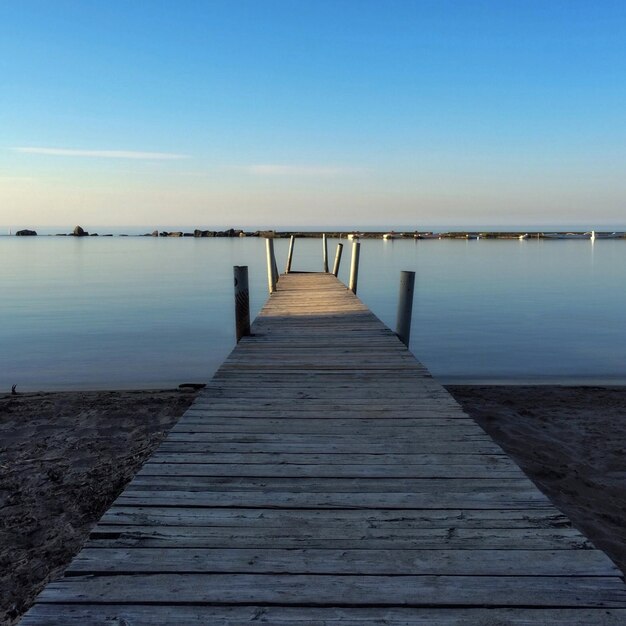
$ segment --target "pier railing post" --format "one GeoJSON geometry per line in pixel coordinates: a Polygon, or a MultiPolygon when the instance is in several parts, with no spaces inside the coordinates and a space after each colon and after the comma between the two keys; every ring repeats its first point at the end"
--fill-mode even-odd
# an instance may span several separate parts
{"type": "Polygon", "coordinates": [[[351,265],[349,284],[349,288],[352,292],[356,294],[357,290],[358,276],[359,262],[360,252],[360,243],[355,241],[353,243],[351,265]]]}
{"type": "Polygon", "coordinates": [[[274,266],[274,254],[273,239],[266,237],[267,268],[268,280],[268,288],[270,294],[276,292],[276,276],[274,266]]]}
{"type": "Polygon", "coordinates": [[[328,256],[327,239],[326,234],[323,234],[322,237],[323,259],[323,272],[328,273],[329,269],[328,262],[328,256]]]}
{"type": "Polygon", "coordinates": [[[238,343],[242,337],[250,335],[250,317],[249,296],[248,273],[248,266],[234,266],[234,284],[235,306],[235,318],[236,340],[238,343]]]}
{"type": "Polygon", "coordinates": [[[278,270],[275,253],[273,245],[273,240],[272,243],[272,264],[274,275],[274,280],[275,284],[277,284],[280,276],[278,270]]]}
{"type": "Polygon", "coordinates": [[[294,246],[295,236],[292,235],[290,238],[289,248],[288,251],[287,262],[286,266],[285,273],[289,273],[291,270],[292,261],[293,253],[294,246]]]}
{"type": "Polygon", "coordinates": [[[400,280],[398,308],[397,314],[396,333],[399,339],[408,347],[410,337],[414,291],[415,277],[415,272],[411,271],[401,271],[400,280]]]}
{"type": "Polygon", "coordinates": [[[340,265],[342,255],[343,245],[342,243],[338,243],[333,269],[333,275],[337,278],[340,265]]]}

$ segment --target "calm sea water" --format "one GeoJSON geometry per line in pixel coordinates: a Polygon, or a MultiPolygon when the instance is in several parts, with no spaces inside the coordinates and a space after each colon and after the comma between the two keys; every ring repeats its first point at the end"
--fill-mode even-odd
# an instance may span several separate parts
{"type": "MultiPolygon", "coordinates": [[[[252,312],[255,316],[267,296],[264,241],[256,239],[51,238],[1,238],[0,243],[0,392],[17,383],[19,389],[148,387],[207,381],[234,345],[232,265],[249,265],[252,312]]],[[[400,241],[362,240],[359,296],[387,324],[394,327],[400,269],[417,271],[411,350],[443,382],[626,383],[626,241],[603,241],[400,241]]],[[[321,240],[296,240],[293,269],[321,270],[321,240]]],[[[276,240],[276,253],[282,270],[288,241],[276,240]]],[[[346,283],[350,253],[346,245],[340,278],[346,283]]],[[[330,257],[334,257],[335,241],[329,240],[330,257]]]]}

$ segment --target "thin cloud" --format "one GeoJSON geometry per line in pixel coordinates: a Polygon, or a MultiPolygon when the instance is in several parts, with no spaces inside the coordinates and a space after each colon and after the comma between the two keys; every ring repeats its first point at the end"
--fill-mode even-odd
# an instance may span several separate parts
{"type": "Polygon", "coordinates": [[[256,164],[248,167],[248,171],[254,175],[269,176],[300,176],[329,177],[336,176],[348,173],[353,173],[355,170],[351,168],[331,167],[323,166],[305,166],[272,164],[256,164]]]}
{"type": "Polygon", "coordinates": [[[15,147],[11,149],[18,153],[43,155],[50,156],[75,157],[96,158],[122,159],[145,160],[177,160],[190,158],[189,155],[173,153],[161,152],[129,151],[115,150],[90,150],[74,149],[39,147],[15,147]]]}

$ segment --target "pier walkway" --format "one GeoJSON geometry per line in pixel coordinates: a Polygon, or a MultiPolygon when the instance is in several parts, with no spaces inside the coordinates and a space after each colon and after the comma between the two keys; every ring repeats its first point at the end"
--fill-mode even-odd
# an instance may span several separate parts
{"type": "Polygon", "coordinates": [[[429,374],[393,333],[330,273],[284,275],[252,327],[253,336],[243,339],[172,431],[92,531],[90,539],[59,581],[47,585],[23,620],[22,625],[114,624],[235,625],[251,624],[368,626],[483,625],[626,624],[626,589],[619,570],[571,524],[429,374]]]}

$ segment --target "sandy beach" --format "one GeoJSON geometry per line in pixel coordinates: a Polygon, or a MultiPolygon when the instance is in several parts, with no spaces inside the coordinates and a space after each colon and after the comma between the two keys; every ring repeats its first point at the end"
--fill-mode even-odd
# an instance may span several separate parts
{"type": "Polygon", "coordinates": [[[0,396],[0,624],[12,624],[29,607],[33,599],[49,579],[57,577],[82,545],[91,528],[193,400],[195,393],[177,390],[34,393],[0,396]]]}
{"type": "Polygon", "coordinates": [[[518,464],[556,506],[569,516],[575,526],[592,540],[597,547],[605,551],[626,575],[626,387],[500,386],[448,386],[449,390],[468,412],[518,464]]]}
{"type": "MultiPolygon", "coordinates": [[[[90,529],[192,401],[195,394],[176,390],[134,391],[40,393],[0,396],[0,624],[14,624],[49,578],[57,577],[86,539],[90,529]]],[[[626,572],[626,388],[594,387],[453,386],[448,388],[469,412],[517,462],[558,507],[626,572]]]]}

